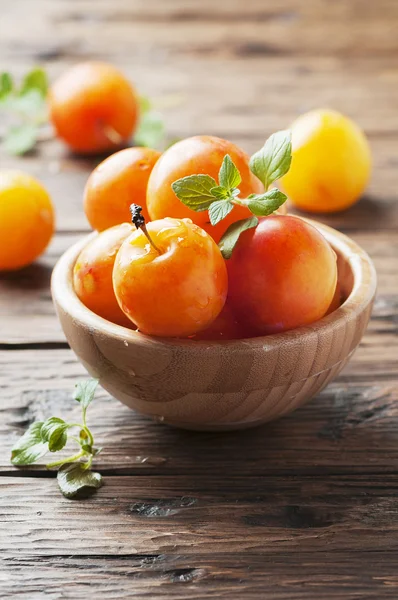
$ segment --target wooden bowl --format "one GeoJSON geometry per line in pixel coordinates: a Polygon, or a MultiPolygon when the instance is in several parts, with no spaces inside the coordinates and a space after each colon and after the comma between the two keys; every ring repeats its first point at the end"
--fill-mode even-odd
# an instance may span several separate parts
{"type": "Polygon", "coordinates": [[[333,247],[338,257],[339,279],[345,302],[334,312],[311,325],[280,334],[247,339],[217,342],[156,338],[116,325],[94,314],[80,302],[73,289],[72,274],[75,261],[82,248],[95,233],[71,247],[58,261],[52,276],[52,289],[53,299],[64,331],[70,345],[90,374],[100,379],[100,384],[113,396],[131,408],[165,423],[188,429],[203,430],[229,430],[252,427],[280,417],[302,405],[323,389],[343,368],[360,342],[369,320],[376,289],[376,273],[370,258],[359,246],[346,236],[326,226],[307,220],[323,234],[333,247]]]}

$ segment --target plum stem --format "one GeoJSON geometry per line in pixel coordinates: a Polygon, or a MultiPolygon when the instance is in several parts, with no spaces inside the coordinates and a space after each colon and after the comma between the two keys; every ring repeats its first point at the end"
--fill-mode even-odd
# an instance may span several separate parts
{"type": "Polygon", "coordinates": [[[132,222],[137,229],[141,229],[151,245],[158,254],[162,254],[160,250],[155,244],[151,238],[147,230],[144,217],[141,213],[143,209],[142,207],[136,204],[130,204],[130,210],[132,217],[132,222]]]}

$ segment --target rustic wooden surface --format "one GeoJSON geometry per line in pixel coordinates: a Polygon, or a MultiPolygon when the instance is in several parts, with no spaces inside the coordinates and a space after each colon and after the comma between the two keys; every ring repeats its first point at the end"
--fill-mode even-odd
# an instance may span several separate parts
{"type": "Polygon", "coordinates": [[[271,131],[287,125],[297,114],[310,108],[328,105],[349,113],[367,130],[374,154],[374,177],[364,200],[347,212],[325,218],[325,222],[348,233],[371,254],[379,274],[379,292],[370,326],[356,355],[340,375],[318,398],[292,415],[254,431],[223,434],[198,434],[168,429],[136,415],[101,392],[89,415],[95,433],[104,449],[97,463],[107,482],[94,498],[77,503],[60,497],[53,475],[40,466],[16,471],[9,463],[10,447],[32,421],[55,413],[67,418],[78,413],[70,399],[74,383],[85,371],[68,348],[55,317],[48,288],[51,269],[60,253],[89,229],[81,205],[82,187],[96,160],[72,157],[58,141],[48,142],[22,160],[0,154],[0,165],[21,168],[35,174],[48,186],[58,210],[58,231],[48,252],[38,263],[17,274],[0,276],[0,597],[26,600],[69,598],[272,598],[284,600],[397,598],[398,524],[398,335],[398,204],[397,200],[398,88],[398,5],[395,0],[278,0],[219,1],[207,0],[34,0],[0,1],[0,68],[19,74],[40,61],[53,77],[74,61],[90,58],[109,59],[124,69],[142,92],[169,103],[164,112],[171,138],[205,132],[225,136],[253,152],[271,131]]]}

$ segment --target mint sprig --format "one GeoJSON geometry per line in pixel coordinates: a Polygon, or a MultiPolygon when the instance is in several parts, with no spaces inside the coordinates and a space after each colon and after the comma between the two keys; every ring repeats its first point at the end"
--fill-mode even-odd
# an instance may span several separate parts
{"type": "Polygon", "coordinates": [[[1,101],[5,98],[12,92],[13,88],[13,82],[12,77],[9,73],[5,72],[1,72],[3,73],[0,73],[0,101],[1,101]]]}
{"type": "Polygon", "coordinates": [[[58,417],[51,417],[45,421],[34,422],[13,447],[11,453],[11,463],[17,466],[29,465],[37,461],[48,452],[57,452],[63,449],[70,439],[79,445],[79,451],[71,456],[46,464],[47,468],[60,467],[57,476],[58,483],[61,491],[65,497],[70,498],[80,497],[92,493],[102,485],[102,475],[90,470],[94,456],[98,454],[101,449],[94,446],[94,438],[86,422],[86,412],[94,397],[98,382],[96,378],[77,383],[74,398],[82,406],[82,423],[69,423],[58,417]],[[79,428],[79,437],[67,433],[74,428],[79,428]]]}
{"type": "Polygon", "coordinates": [[[251,217],[246,219],[240,220],[232,223],[222,237],[219,243],[219,247],[224,258],[228,260],[231,256],[234,248],[241,234],[245,231],[251,228],[255,228],[259,222],[257,217],[251,217]]]}
{"type": "Polygon", "coordinates": [[[252,213],[257,216],[269,216],[279,208],[287,199],[286,195],[277,188],[273,188],[263,194],[250,194],[246,200],[247,206],[252,213]]]}
{"type": "Polygon", "coordinates": [[[40,136],[41,127],[48,121],[46,99],[48,88],[47,76],[44,70],[40,68],[35,68],[25,75],[20,86],[16,85],[11,74],[6,72],[0,73],[0,108],[10,114],[9,125],[2,137],[6,151],[11,154],[20,155],[25,153],[34,147],[40,136]]]}
{"type": "Polygon", "coordinates": [[[209,210],[209,216],[211,224],[215,225],[228,215],[233,208],[233,204],[239,195],[239,190],[236,186],[240,184],[242,176],[229,155],[225,155],[218,175],[218,184],[213,178],[208,175],[200,174],[192,175],[179,179],[172,184],[172,189],[181,202],[193,211],[202,211],[209,210]],[[216,203],[215,207],[211,206],[216,203]]]}
{"type": "Polygon", "coordinates": [[[200,212],[208,209],[212,202],[213,202],[218,198],[213,193],[213,189],[222,187],[217,185],[217,183],[213,178],[208,175],[200,174],[185,177],[175,181],[172,185],[172,189],[181,202],[196,212],[200,212]]]}
{"type": "Polygon", "coordinates": [[[287,173],[290,167],[292,158],[291,130],[283,130],[275,133],[269,137],[262,148],[251,157],[249,165],[252,172],[263,184],[267,191],[272,183],[287,173]]]}
{"type": "Polygon", "coordinates": [[[223,160],[219,173],[219,182],[220,186],[230,193],[236,189],[242,180],[241,176],[239,171],[233,162],[229,155],[226,155],[223,160]]]}
{"type": "Polygon", "coordinates": [[[231,202],[223,200],[212,202],[209,208],[209,215],[210,221],[213,226],[225,218],[233,209],[233,205],[231,202]]]}
{"type": "MultiPolygon", "coordinates": [[[[172,184],[172,189],[181,202],[193,211],[203,211],[208,210],[210,222],[213,226],[223,220],[233,209],[235,205],[246,206],[255,217],[263,217],[272,214],[287,200],[287,196],[277,188],[267,189],[273,182],[286,174],[290,167],[291,161],[291,132],[287,130],[275,133],[267,140],[262,149],[251,157],[249,165],[251,170],[263,183],[266,191],[261,194],[251,194],[246,198],[240,198],[240,191],[238,187],[242,181],[241,174],[229,155],[225,155],[218,175],[218,184],[210,175],[200,174],[187,176],[176,181],[172,184]]],[[[242,231],[257,226],[259,219],[251,217],[233,224],[229,227],[220,241],[219,246],[224,258],[229,259],[242,231]]]]}
{"type": "Polygon", "coordinates": [[[138,146],[143,146],[158,149],[162,149],[165,144],[165,125],[161,113],[154,109],[153,105],[150,99],[146,97],[140,97],[140,120],[134,136],[134,144],[138,146]]]}

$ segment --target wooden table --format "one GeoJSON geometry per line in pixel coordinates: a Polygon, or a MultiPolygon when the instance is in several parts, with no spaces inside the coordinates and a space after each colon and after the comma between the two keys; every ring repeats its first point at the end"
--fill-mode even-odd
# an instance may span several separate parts
{"type": "Polygon", "coordinates": [[[200,0],[13,0],[0,2],[0,67],[20,74],[37,63],[44,64],[53,78],[72,62],[93,58],[112,61],[124,70],[142,93],[169,101],[164,111],[170,138],[206,132],[231,139],[252,153],[273,130],[286,127],[297,114],[314,107],[329,105],[351,115],[366,129],[374,154],[374,177],[368,193],[352,210],[323,219],[351,236],[373,257],[379,276],[379,292],[369,329],[356,354],[340,376],[310,404],[279,421],[252,431],[219,435],[172,430],[138,416],[102,392],[90,411],[94,432],[104,449],[97,462],[107,484],[91,499],[74,503],[59,494],[54,476],[41,466],[17,470],[9,464],[10,447],[32,421],[55,414],[68,418],[79,413],[71,399],[74,383],[86,374],[65,341],[52,306],[49,288],[51,269],[62,252],[89,229],[82,210],[82,187],[96,161],[71,156],[58,140],[41,144],[38,151],[20,160],[1,154],[1,167],[19,167],[39,177],[49,189],[57,208],[58,232],[45,256],[26,270],[0,277],[0,559],[0,597],[16,599],[159,598],[270,598],[302,600],[372,598],[379,600],[398,597],[398,338],[398,236],[397,172],[398,168],[398,3],[394,0],[278,0],[200,0]]]}

